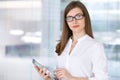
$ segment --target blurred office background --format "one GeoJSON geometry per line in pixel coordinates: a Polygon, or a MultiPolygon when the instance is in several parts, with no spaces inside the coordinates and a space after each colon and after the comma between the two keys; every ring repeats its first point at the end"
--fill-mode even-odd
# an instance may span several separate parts
{"type": "MultiPolygon", "coordinates": [[[[31,62],[31,59],[34,58],[40,59],[41,63],[45,64],[46,65],[50,65],[55,66],[52,62],[52,60],[50,64],[50,61],[53,56],[57,40],[59,40],[61,32],[62,24],[63,11],[65,7],[71,0],[0,0],[0,80],[40,80],[40,78],[36,71],[35,71],[31,62]]],[[[91,18],[95,39],[104,44],[105,50],[108,60],[108,69],[110,77],[110,80],[120,80],[120,0],[81,0],[86,6],[87,7],[91,18]]]]}

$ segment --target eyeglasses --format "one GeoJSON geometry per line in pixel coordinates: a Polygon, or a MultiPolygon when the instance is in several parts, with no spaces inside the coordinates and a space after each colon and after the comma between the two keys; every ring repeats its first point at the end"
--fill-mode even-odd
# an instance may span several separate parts
{"type": "Polygon", "coordinates": [[[70,16],[66,17],[66,21],[68,22],[72,22],[74,19],[75,17],[75,20],[79,20],[83,19],[84,15],[85,14],[78,14],[74,16],[70,16]]]}

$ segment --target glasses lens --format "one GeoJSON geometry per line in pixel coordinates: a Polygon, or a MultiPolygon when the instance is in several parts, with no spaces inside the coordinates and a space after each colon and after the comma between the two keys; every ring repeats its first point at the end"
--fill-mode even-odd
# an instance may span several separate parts
{"type": "Polygon", "coordinates": [[[75,19],[79,20],[83,18],[83,15],[77,15],[76,14],[75,19]]]}
{"type": "Polygon", "coordinates": [[[73,18],[72,17],[72,16],[70,16],[66,18],[66,21],[70,22],[70,20],[71,22],[73,18]]]}

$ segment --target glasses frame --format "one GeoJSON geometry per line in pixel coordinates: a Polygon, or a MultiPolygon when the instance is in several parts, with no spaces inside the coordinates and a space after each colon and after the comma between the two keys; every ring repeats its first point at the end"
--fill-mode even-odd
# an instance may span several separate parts
{"type": "Polygon", "coordinates": [[[65,18],[67,22],[71,22],[75,19],[76,20],[82,20],[84,18],[84,14],[81,14],[79,13],[74,16],[69,16],[65,18]],[[68,20],[68,18],[71,18],[71,20],[68,20]],[[80,16],[80,18],[77,17],[80,16]]]}

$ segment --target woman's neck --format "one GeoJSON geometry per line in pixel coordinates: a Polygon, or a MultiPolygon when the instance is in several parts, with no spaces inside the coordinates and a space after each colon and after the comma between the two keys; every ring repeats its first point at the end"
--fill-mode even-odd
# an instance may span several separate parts
{"type": "Polygon", "coordinates": [[[73,33],[72,40],[75,41],[76,41],[81,37],[85,35],[86,35],[85,31],[84,33],[73,33]]]}

